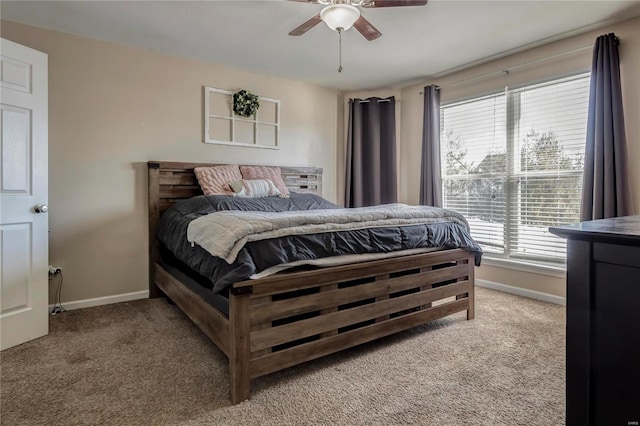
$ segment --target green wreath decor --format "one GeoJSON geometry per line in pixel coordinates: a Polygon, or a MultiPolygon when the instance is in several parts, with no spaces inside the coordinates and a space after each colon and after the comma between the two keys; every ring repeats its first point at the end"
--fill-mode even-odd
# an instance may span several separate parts
{"type": "Polygon", "coordinates": [[[233,93],[233,111],[237,114],[242,117],[250,117],[255,116],[258,110],[260,105],[258,96],[253,94],[246,90],[243,89],[233,93]]]}

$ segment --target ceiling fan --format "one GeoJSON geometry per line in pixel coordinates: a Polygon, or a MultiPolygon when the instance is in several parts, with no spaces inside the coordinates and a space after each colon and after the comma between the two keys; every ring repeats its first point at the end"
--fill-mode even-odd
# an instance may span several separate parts
{"type": "Polygon", "coordinates": [[[365,18],[360,13],[358,6],[365,8],[400,7],[403,6],[423,6],[427,4],[429,0],[289,0],[292,1],[325,5],[321,12],[296,28],[289,33],[290,36],[301,36],[321,22],[324,21],[331,29],[340,33],[347,30],[353,26],[369,41],[379,38],[382,34],[365,18]]]}

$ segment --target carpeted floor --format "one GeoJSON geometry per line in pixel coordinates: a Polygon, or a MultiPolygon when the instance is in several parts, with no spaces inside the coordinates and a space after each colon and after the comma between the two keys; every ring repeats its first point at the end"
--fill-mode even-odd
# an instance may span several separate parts
{"type": "Polygon", "coordinates": [[[463,313],[384,339],[252,381],[252,399],[232,407],[228,399],[227,359],[176,307],[161,299],[143,300],[68,312],[51,318],[50,335],[0,353],[1,421],[3,425],[68,425],[79,424],[148,425],[180,424],[191,425],[390,425],[401,424],[434,425],[564,425],[564,307],[481,288],[477,289],[476,320],[466,321],[463,313]]]}

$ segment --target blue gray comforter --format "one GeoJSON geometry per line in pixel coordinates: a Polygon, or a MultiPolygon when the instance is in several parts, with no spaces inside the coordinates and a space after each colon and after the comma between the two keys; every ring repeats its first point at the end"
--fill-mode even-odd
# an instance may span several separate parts
{"type": "Polygon", "coordinates": [[[258,198],[242,198],[227,196],[199,196],[177,203],[163,214],[158,225],[157,237],[171,255],[211,283],[212,290],[217,293],[223,291],[235,282],[241,281],[272,266],[288,262],[348,254],[379,253],[426,247],[463,248],[476,254],[476,265],[480,262],[482,250],[469,234],[465,226],[458,223],[441,223],[382,227],[303,235],[293,235],[247,243],[232,264],[211,255],[198,245],[192,247],[187,240],[187,229],[190,221],[213,212],[227,210],[275,212],[339,208],[332,203],[316,195],[291,193],[291,198],[285,199],[276,197],[258,198]]]}

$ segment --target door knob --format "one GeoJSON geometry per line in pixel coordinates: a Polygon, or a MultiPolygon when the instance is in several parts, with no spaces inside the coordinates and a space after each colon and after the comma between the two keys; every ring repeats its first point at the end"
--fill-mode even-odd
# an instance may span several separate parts
{"type": "Polygon", "coordinates": [[[33,209],[35,213],[46,213],[48,210],[48,206],[43,204],[37,204],[33,209]]]}

